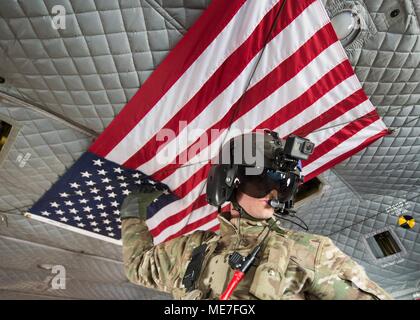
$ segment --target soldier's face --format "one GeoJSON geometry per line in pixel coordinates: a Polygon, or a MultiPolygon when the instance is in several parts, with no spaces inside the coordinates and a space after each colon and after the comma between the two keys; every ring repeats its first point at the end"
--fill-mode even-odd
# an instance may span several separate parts
{"type": "Polygon", "coordinates": [[[261,198],[255,198],[248,195],[244,193],[240,192],[237,193],[237,201],[240,206],[248,213],[252,216],[258,219],[268,219],[272,217],[274,213],[274,209],[268,203],[269,200],[277,197],[278,190],[271,190],[267,195],[261,198]]]}

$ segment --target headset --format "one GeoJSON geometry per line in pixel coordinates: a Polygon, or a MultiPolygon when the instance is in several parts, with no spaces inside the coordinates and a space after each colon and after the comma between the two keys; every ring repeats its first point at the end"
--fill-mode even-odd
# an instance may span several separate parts
{"type": "Polygon", "coordinates": [[[293,201],[298,189],[299,184],[303,183],[302,167],[301,160],[307,160],[310,154],[312,154],[315,146],[310,140],[291,134],[284,142],[279,137],[277,132],[267,130],[263,132],[251,132],[233,138],[223,146],[217,157],[213,162],[208,174],[206,190],[206,197],[209,204],[218,207],[219,211],[223,203],[234,200],[236,191],[240,191],[256,198],[264,197],[273,189],[278,190],[278,197],[267,202],[270,206],[274,208],[276,213],[282,213],[287,214],[294,205],[293,201]],[[250,157],[246,153],[252,152],[254,157],[250,157]]]}

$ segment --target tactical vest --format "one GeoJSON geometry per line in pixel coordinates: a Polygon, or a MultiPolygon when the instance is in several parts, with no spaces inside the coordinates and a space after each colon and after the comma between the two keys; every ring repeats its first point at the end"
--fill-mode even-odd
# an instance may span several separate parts
{"type": "MultiPolygon", "coordinates": [[[[284,279],[284,275],[288,265],[293,242],[283,236],[272,230],[254,266],[253,265],[233,293],[232,299],[280,299],[285,289],[286,285],[284,279]]],[[[235,246],[227,246],[222,240],[220,236],[215,235],[203,242],[197,242],[196,249],[203,245],[207,246],[202,260],[201,267],[195,280],[193,288],[187,288],[183,286],[177,289],[172,292],[175,299],[218,299],[226,288],[233,275],[234,271],[229,265],[228,260],[230,254],[236,251],[245,257],[255,247],[256,242],[249,241],[235,250],[235,246]]],[[[191,257],[188,263],[181,274],[189,276],[188,267],[194,264],[194,260],[200,259],[198,255],[198,249],[194,258],[193,250],[189,250],[187,254],[191,257]]]]}

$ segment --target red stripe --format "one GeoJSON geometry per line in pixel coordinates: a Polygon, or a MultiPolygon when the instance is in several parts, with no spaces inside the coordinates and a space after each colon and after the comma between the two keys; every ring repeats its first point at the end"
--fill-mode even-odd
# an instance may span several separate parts
{"type": "Polygon", "coordinates": [[[90,148],[89,151],[98,155],[104,157],[132,130],[178,79],[193,63],[209,45],[221,32],[236,14],[245,2],[245,0],[233,0],[229,1],[221,0],[213,0],[209,6],[197,21],[147,80],[90,148]]]}
{"type": "Polygon", "coordinates": [[[387,128],[377,134],[366,139],[363,143],[351,150],[339,156],[328,162],[312,172],[305,176],[304,181],[306,182],[317,176],[323,172],[333,167],[339,163],[355,154],[368,146],[380,138],[389,134],[390,134],[387,128]]]}
{"type": "Polygon", "coordinates": [[[200,141],[204,141],[206,142],[206,146],[211,144],[223,133],[224,133],[227,128],[223,128],[225,129],[219,131],[215,131],[214,133],[209,135],[210,129],[208,130],[192,144],[186,149],[178,155],[173,163],[166,166],[152,175],[153,178],[161,181],[166,178],[173,174],[177,169],[183,165],[183,161],[180,159],[191,159],[197,154],[201,151],[200,146],[200,141]],[[209,140],[210,137],[210,142],[209,140]]]}
{"type": "Polygon", "coordinates": [[[299,128],[293,132],[293,134],[304,137],[317,129],[322,127],[328,123],[336,119],[347,112],[356,107],[360,104],[366,101],[368,98],[363,90],[364,89],[360,89],[348,97],[344,99],[331,108],[309,122],[299,128]]]}
{"type": "MultiPolygon", "coordinates": [[[[217,219],[217,211],[213,211],[213,212],[199,220],[193,223],[187,225],[179,231],[178,231],[176,236],[171,235],[167,239],[163,240],[166,241],[174,238],[181,235],[192,231],[199,228],[209,222],[213,220],[217,219]]],[[[213,231],[214,232],[220,229],[220,224],[217,224],[217,225],[209,229],[209,231],[213,231]]],[[[230,204],[225,204],[227,205],[222,206],[222,212],[229,208],[230,204]]]]}
{"type": "Polygon", "coordinates": [[[180,197],[182,197],[189,193],[192,190],[200,183],[207,178],[208,172],[210,168],[211,165],[212,164],[208,163],[202,167],[193,174],[190,179],[189,179],[184,183],[174,190],[173,189],[173,193],[174,193],[180,197]]]}
{"type": "Polygon", "coordinates": [[[217,232],[220,228],[220,224],[219,224],[215,226],[208,230],[210,231],[217,232]]]}
{"type": "Polygon", "coordinates": [[[164,242],[175,238],[192,231],[213,220],[217,219],[217,215],[218,215],[217,211],[218,210],[214,211],[210,214],[192,223],[187,225],[183,228],[177,232],[171,235],[167,238],[164,241],[164,242]]]}
{"type": "Polygon", "coordinates": [[[308,160],[302,160],[302,167],[306,166],[316,160],[336,147],[345,141],[364,128],[368,126],[373,123],[379,119],[379,115],[377,114],[376,110],[372,110],[372,111],[366,114],[362,117],[349,123],[326,140],[320,144],[315,147],[313,154],[311,154],[308,160]]]}
{"type": "MultiPolygon", "coordinates": [[[[278,112],[260,124],[257,128],[266,128],[275,129],[305,110],[338,85],[355,74],[348,60],[346,60],[335,67],[321,78],[300,96],[286,105],[278,112]]],[[[307,132],[309,133],[320,127],[320,122],[311,122],[294,131],[297,132],[307,132]],[[305,131],[301,128],[304,128],[308,131],[305,131]],[[314,124],[318,124],[318,126],[314,126],[314,124]]],[[[297,117],[295,124],[299,125],[299,120],[297,117]]],[[[328,119],[329,115],[322,119],[326,121],[328,119]]],[[[330,110],[334,108],[333,106],[330,110]]]]}
{"type": "MultiPolygon", "coordinates": [[[[281,1],[268,12],[245,42],[232,54],[228,57],[218,69],[200,89],[191,100],[182,107],[162,128],[173,130],[177,136],[179,133],[179,122],[182,121],[189,123],[204,111],[206,107],[238,77],[243,70],[256,55],[264,47],[265,43],[271,40],[289,25],[305,8],[311,4],[315,0],[308,0],[306,1],[300,1],[298,6],[291,2],[285,5],[286,11],[290,11],[291,16],[282,17],[271,33],[270,31],[283,2],[281,1]],[[267,41],[267,35],[269,36],[267,41]]],[[[158,141],[156,134],[150,140],[123,164],[125,167],[135,169],[156,156],[156,152],[165,144],[169,143],[173,139],[168,139],[168,141],[158,141]]]]}
{"type": "MultiPolygon", "coordinates": [[[[202,194],[192,203],[189,206],[175,214],[171,215],[165,219],[160,222],[157,226],[150,230],[149,230],[153,237],[155,237],[159,235],[163,230],[172,225],[177,223],[187,216],[193,211],[202,207],[207,204],[206,195],[202,194]]],[[[182,200],[177,200],[180,201],[182,200]]]]}
{"type": "MultiPolygon", "coordinates": [[[[238,111],[235,115],[234,121],[241,117],[263,100],[292,78],[318,55],[332,44],[335,43],[335,38],[330,36],[333,30],[331,24],[328,24],[322,28],[310,39],[303,45],[292,55],[286,59],[277,67],[253,87],[244,94],[243,99],[236,102],[225,116],[209,129],[199,138],[176,158],[176,164],[172,164],[164,167],[156,173],[161,177],[166,178],[172,174],[171,169],[175,169],[182,165],[179,159],[185,159],[189,151],[196,143],[200,143],[200,139],[206,139],[209,135],[212,139],[211,129],[223,129],[228,128],[232,120],[232,114],[236,108],[238,111]]],[[[350,65],[348,65],[352,73],[354,74],[350,65]]]]}

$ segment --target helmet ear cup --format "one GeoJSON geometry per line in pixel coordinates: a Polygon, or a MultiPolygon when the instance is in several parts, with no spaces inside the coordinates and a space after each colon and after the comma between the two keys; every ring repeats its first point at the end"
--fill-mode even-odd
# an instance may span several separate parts
{"type": "Polygon", "coordinates": [[[206,190],[207,200],[210,205],[216,206],[220,206],[225,202],[230,200],[233,193],[233,191],[236,186],[235,182],[237,173],[237,166],[235,165],[231,166],[229,165],[218,164],[211,167],[208,174],[206,190]]]}

